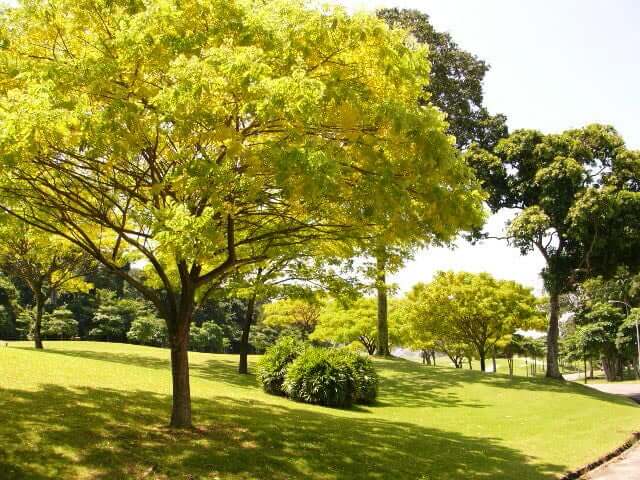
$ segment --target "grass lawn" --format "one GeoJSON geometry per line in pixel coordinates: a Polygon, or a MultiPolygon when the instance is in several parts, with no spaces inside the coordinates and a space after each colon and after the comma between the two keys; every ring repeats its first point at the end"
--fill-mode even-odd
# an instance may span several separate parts
{"type": "Polygon", "coordinates": [[[170,410],[170,376],[167,350],[119,344],[84,342],[45,342],[46,351],[36,351],[23,342],[0,347],[0,477],[4,479],[297,479],[408,479],[415,480],[458,479],[551,479],[618,446],[632,431],[640,428],[640,409],[624,398],[607,395],[573,383],[553,383],[540,378],[509,377],[443,367],[428,367],[402,360],[377,360],[381,381],[379,401],[375,406],[345,410],[310,406],[263,394],[253,376],[237,376],[235,356],[191,353],[192,395],[197,432],[174,433],[165,428],[170,410]]]}

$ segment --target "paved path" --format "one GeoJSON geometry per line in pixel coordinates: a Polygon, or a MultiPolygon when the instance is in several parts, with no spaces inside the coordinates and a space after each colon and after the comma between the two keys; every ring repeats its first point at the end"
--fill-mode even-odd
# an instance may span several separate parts
{"type": "MultiPolygon", "coordinates": [[[[597,480],[640,480],[640,443],[635,443],[637,444],[618,457],[594,470],[583,477],[584,479],[597,480]]],[[[590,387],[605,392],[620,395],[624,395],[630,397],[640,404],[640,383],[619,383],[617,384],[586,384],[590,387]]]]}
{"type": "Polygon", "coordinates": [[[640,383],[603,383],[601,384],[597,383],[591,384],[587,383],[586,386],[600,391],[618,395],[626,396],[631,398],[640,404],[640,383]]]}
{"type": "Polygon", "coordinates": [[[583,479],[596,480],[640,480],[640,443],[636,443],[636,445],[621,455],[610,462],[601,466],[584,476],[583,479]]]}

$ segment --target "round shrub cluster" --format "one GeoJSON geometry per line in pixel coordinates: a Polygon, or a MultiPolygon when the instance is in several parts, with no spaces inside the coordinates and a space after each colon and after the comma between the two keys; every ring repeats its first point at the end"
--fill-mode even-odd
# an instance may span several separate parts
{"type": "Polygon", "coordinates": [[[305,349],[304,343],[292,337],[285,336],[282,337],[266,351],[257,366],[257,377],[262,384],[264,390],[268,393],[276,395],[285,395],[283,388],[286,373],[289,366],[305,349]]]}
{"type": "Polygon", "coordinates": [[[356,379],[349,360],[350,355],[347,351],[321,348],[308,348],[288,368],[285,376],[284,389],[287,395],[292,399],[303,402],[328,406],[350,406],[355,399],[356,385],[356,379]]]}

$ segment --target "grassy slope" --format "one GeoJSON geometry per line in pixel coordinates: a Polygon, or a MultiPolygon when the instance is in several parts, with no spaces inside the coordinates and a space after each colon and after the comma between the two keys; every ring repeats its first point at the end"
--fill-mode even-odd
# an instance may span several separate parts
{"type": "Polygon", "coordinates": [[[240,377],[235,372],[235,356],[191,353],[192,394],[197,432],[174,434],[164,428],[170,408],[170,381],[167,350],[118,344],[82,342],[47,342],[43,352],[34,351],[25,344],[0,347],[0,478],[95,478],[320,479],[533,479],[550,478],[595,458],[614,447],[640,426],[640,410],[625,399],[605,395],[574,384],[558,384],[538,379],[514,378],[443,367],[425,367],[401,360],[378,361],[382,390],[377,406],[343,411],[300,404],[261,393],[253,377],[240,377]]]}

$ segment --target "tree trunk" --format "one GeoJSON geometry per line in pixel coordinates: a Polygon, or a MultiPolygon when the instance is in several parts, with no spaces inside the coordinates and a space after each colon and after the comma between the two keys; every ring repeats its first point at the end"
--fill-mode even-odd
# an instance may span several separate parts
{"type": "Polygon", "coordinates": [[[559,294],[556,292],[550,292],[550,306],[549,323],[547,339],[547,365],[546,378],[563,379],[558,363],[558,348],[559,326],[559,317],[560,313],[559,302],[559,294]]]}
{"type": "Polygon", "coordinates": [[[509,358],[507,358],[509,372],[509,376],[513,376],[513,357],[509,358]]]}
{"type": "Polygon", "coordinates": [[[471,357],[469,357],[467,358],[468,362],[468,365],[470,370],[472,370],[472,361],[471,357]]]}
{"type": "Polygon", "coordinates": [[[480,369],[482,372],[486,372],[485,351],[480,349],[479,349],[478,354],[479,354],[480,362],[480,369]]]}
{"type": "Polygon", "coordinates": [[[43,345],[41,337],[41,325],[44,309],[45,297],[40,290],[39,292],[35,292],[36,312],[33,330],[33,337],[35,344],[35,349],[43,349],[43,345]]]}
{"type": "Polygon", "coordinates": [[[388,340],[388,318],[387,297],[386,274],[386,254],[383,249],[377,254],[376,263],[376,279],[377,301],[377,356],[390,356],[388,340]]]}
{"type": "Polygon", "coordinates": [[[186,334],[180,332],[170,336],[172,377],[173,395],[173,402],[170,426],[173,428],[192,428],[192,422],[189,373],[188,352],[188,325],[186,329],[186,334]]]}
{"type": "Polygon", "coordinates": [[[493,373],[497,373],[496,353],[496,349],[494,345],[492,353],[492,359],[493,373]]]}
{"type": "Polygon", "coordinates": [[[435,350],[433,350],[431,351],[432,359],[433,366],[436,366],[436,354],[435,350]]]}
{"type": "Polygon", "coordinates": [[[589,360],[589,378],[594,378],[594,371],[593,364],[593,360],[591,357],[589,360]]]}
{"type": "Polygon", "coordinates": [[[243,326],[239,349],[240,347],[239,372],[241,374],[248,374],[248,361],[249,339],[251,325],[252,325],[255,307],[255,302],[256,296],[254,292],[249,300],[247,307],[246,317],[243,326]]]}

